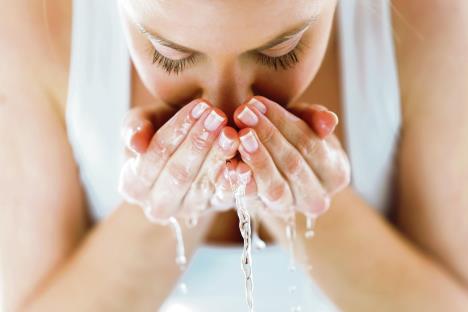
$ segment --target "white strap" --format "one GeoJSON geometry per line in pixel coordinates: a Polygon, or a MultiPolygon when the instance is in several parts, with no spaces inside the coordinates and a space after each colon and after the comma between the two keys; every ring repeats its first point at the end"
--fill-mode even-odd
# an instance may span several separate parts
{"type": "Polygon", "coordinates": [[[130,70],[129,55],[118,16],[117,0],[75,0],[73,4],[73,17],[69,91],[66,118],[69,136],[77,162],[81,165],[80,172],[83,180],[86,185],[86,191],[93,217],[99,219],[105,215],[118,204],[119,196],[117,188],[119,169],[123,161],[123,144],[120,138],[120,127],[122,119],[129,107],[130,85],[130,70]]]}
{"type": "Polygon", "coordinates": [[[394,168],[394,159],[400,130],[401,120],[400,95],[392,31],[390,4],[388,0],[340,0],[339,11],[340,54],[342,70],[342,84],[347,147],[350,155],[352,170],[352,183],[360,194],[373,206],[382,211],[387,211],[390,197],[394,168]]]}

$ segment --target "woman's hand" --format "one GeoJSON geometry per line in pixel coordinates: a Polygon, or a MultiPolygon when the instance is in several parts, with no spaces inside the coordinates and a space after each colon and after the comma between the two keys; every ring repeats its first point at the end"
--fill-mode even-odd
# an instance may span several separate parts
{"type": "Polygon", "coordinates": [[[214,200],[217,182],[222,178],[226,160],[232,158],[236,154],[239,144],[239,139],[235,130],[230,127],[225,127],[227,120],[225,115],[221,110],[214,108],[206,100],[198,99],[186,105],[159,128],[162,118],[158,118],[157,108],[152,107],[146,108],[137,107],[131,110],[126,117],[122,129],[122,134],[127,146],[132,152],[122,168],[119,183],[119,191],[127,201],[142,206],[147,217],[154,222],[164,222],[174,216],[189,216],[206,211],[212,206],[223,206],[228,205],[218,198],[214,200]]]}
{"type": "Polygon", "coordinates": [[[239,133],[241,143],[239,150],[244,163],[240,162],[237,166],[237,172],[243,172],[251,168],[254,178],[247,184],[246,191],[248,202],[255,202],[256,197],[271,211],[281,215],[286,215],[294,209],[308,215],[317,216],[328,210],[331,196],[347,186],[350,181],[350,167],[349,160],[335,135],[328,135],[336,125],[338,121],[336,115],[317,105],[299,108],[295,110],[302,119],[297,117],[276,103],[264,97],[256,96],[252,100],[236,109],[234,119],[238,127],[242,129],[239,133]]]}

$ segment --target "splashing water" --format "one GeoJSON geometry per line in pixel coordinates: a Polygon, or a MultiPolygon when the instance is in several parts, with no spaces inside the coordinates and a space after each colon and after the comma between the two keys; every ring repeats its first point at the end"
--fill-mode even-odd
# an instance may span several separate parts
{"type": "Polygon", "coordinates": [[[315,227],[316,216],[311,215],[307,215],[306,218],[306,227],[305,238],[310,239],[315,235],[314,227],[315,227]]]}
{"type": "Polygon", "coordinates": [[[252,213],[251,213],[252,233],[252,243],[255,248],[255,250],[262,250],[266,247],[266,243],[259,237],[258,230],[258,223],[255,212],[254,212],[252,213]]]}
{"type": "Polygon", "coordinates": [[[181,271],[184,271],[187,260],[186,260],[184,244],[181,228],[179,223],[175,217],[171,217],[169,220],[170,224],[171,224],[175,234],[176,242],[176,263],[179,267],[181,271]]]}
{"type": "Polygon", "coordinates": [[[233,171],[229,171],[229,166],[230,162],[229,160],[225,162],[229,173],[228,176],[231,187],[235,197],[236,208],[239,219],[239,228],[244,241],[243,253],[241,259],[241,267],[244,273],[245,279],[246,299],[250,312],[254,312],[253,305],[253,286],[252,263],[251,249],[252,243],[251,234],[251,222],[250,215],[245,205],[244,199],[245,197],[245,190],[246,186],[245,181],[240,181],[235,179],[236,183],[234,183],[235,174],[233,171]]]}
{"type": "Polygon", "coordinates": [[[286,230],[286,237],[288,241],[289,252],[290,260],[289,267],[289,271],[293,272],[296,270],[295,259],[295,249],[296,227],[296,223],[295,214],[293,211],[287,218],[286,223],[287,221],[285,232],[286,230]]]}

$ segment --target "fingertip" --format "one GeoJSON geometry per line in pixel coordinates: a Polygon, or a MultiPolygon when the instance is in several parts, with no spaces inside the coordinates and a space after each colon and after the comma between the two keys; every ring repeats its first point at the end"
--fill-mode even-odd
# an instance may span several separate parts
{"type": "Polygon", "coordinates": [[[239,145],[239,139],[237,135],[237,131],[231,127],[224,127],[221,131],[221,132],[218,138],[218,143],[222,150],[226,153],[226,157],[228,158],[232,158],[237,150],[237,149],[239,145]]]}
{"type": "Polygon", "coordinates": [[[128,140],[128,147],[137,153],[144,153],[148,147],[152,137],[155,132],[153,125],[148,121],[143,121],[141,125],[138,126],[132,130],[130,130],[130,136],[128,140]]]}
{"type": "Polygon", "coordinates": [[[240,106],[236,108],[233,114],[233,119],[236,126],[240,129],[247,127],[247,125],[246,125],[239,119],[239,115],[243,110],[245,106],[246,105],[240,105],[240,106]]]}
{"type": "Polygon", "coordinates": [[[339,121],[337,116],[334,112],[328,111],[315,111],[312,115],[311,120],[314,131],[322,138],[324,138],[333,133],[339,121]]]}

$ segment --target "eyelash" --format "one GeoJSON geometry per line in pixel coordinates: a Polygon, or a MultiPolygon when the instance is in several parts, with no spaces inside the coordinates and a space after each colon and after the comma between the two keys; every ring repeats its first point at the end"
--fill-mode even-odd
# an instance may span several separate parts
{"type": "MultiPolygon", "coordinates": [[[[280,66],[285,70],[293,66],[299,62],[298,54],[303,51],[304,44],[301,39],[293,50],[284,55],[277,57],[273,57],[269,56],[259,53],[256,54],[257,63],[270,67],[277,71],[279,66],[280,66]]],[[[173,71],[176,75],[184,70],[188,63],[194,64],[196,59],[196,55],[192,55],[186,58],[179,60],[173,60],[166,57],[160,53],[151,45],[151,48],[153,56],[153,64],[157,64],[165,70],[170,75],[173,71]]]]}

